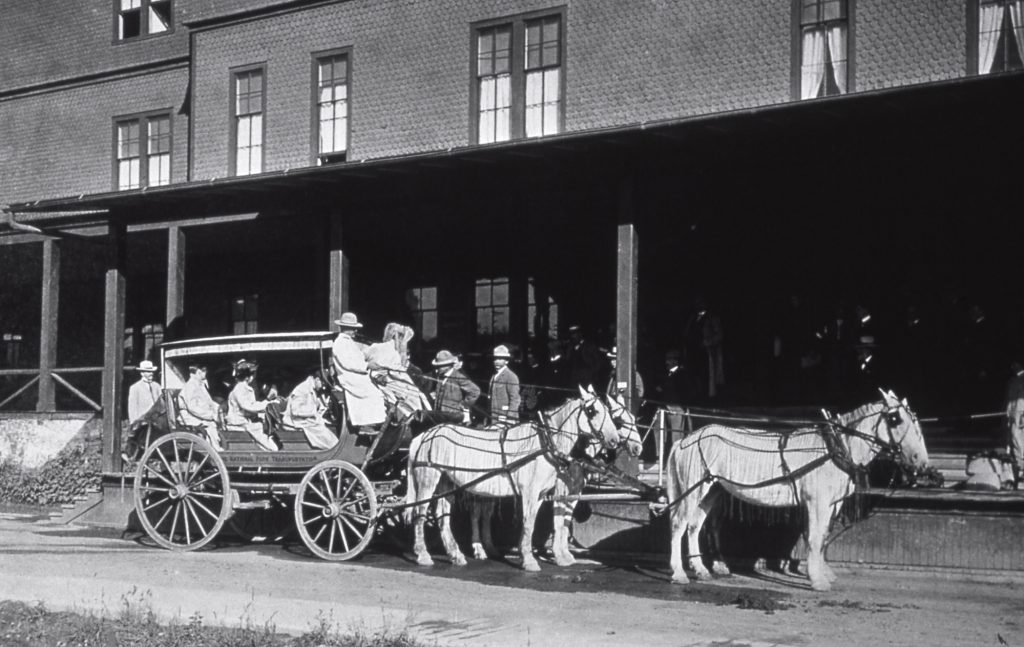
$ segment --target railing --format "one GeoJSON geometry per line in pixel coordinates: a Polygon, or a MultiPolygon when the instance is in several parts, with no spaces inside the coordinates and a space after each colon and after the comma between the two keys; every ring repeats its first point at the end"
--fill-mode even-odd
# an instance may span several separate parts
{"type": "MultiPolygon", "coordinates": [[[[48,374],[55,384],[65,389],[79,401],[84,404],[90,409],[97,412],[102,410],[102,406],[80,389],[69,382],[66,376],[93,373],[102,373],[104,366],[86,366],[84,367],[68,367],[52,369],[48,374]]],[[[16,400],[30,388],[41,382],[45,375],[37,368],[27,368],[23,369],[0,369],[0,378],[26,376],[30,377],[27,381],[0,401],[0,409],[4,408],[16,400]]],[[[130,371],[135,367],[125,366],[124,371],[130,371]]]]}

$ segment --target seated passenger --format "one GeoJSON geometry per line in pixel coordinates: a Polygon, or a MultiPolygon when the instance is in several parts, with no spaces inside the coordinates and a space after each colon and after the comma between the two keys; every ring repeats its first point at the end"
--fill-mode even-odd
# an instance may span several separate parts
{"type": "MultiPolygon", "coordinates": [[[[235,375],[236,383],[228,398],[228,411],[226,419],[226,425],[228,429],[246,431],[264,450],[275,451],[279,448],[266,430],[263,421],[263,416],[268,404],[266,400],[258,401],[251,385],[254,380],[256,372],[256,365],[246,362],[236,366],[235,375]]],[[[273,391],[268,395],[271,400],[277,395],[273,391]]]]}
{"type": "Polygon", "coordinates": [[[222,451],[223,447],[217,426],[218,405],[211,397],[206,379],[207,369],[205,364],[197,363],[188,365],[189,378],[178,395],[178,403],[179,415],[182,423],[188,426],[202,427],[206,432],[209,439],[216,449],[222,451]]]}
{"type": "Polygon", "coordinates": [[[337,444],[338,439],[327,425],[323,417],[326,406],[319,396],[319,392],[324,388],[324,382],[318,367],[311,370],[305,380],[297,385],[288,396],[283,420],[286,425],[302,429],[310,445],[318,449],[328,449],[337,444]]]}
{"type": "Polygon", "coordinates": [[[338,384],[344,392],[349,421],[353,428],[379,425],[386,420],[386,412],[384,396],[371,379],[363,352],[353,338],[354,331],[362,327],[354,313],[346,312],[334,323],[340,327],[340,331],[332,347],[332,361],[338,384]]]}
{"type": "Polygon", "coordinates": [[[397,420],[402,421],[417,411],[430,410],[430,403],[424,394],[415,384],[407,371],[408,363],[408,345],[414,335],[412,328],[395,323],[388,323],[385,329],[382,343],[370,345],[364,353],[372,379],[379,385],[386,401],[398,410],[397,420]]]}

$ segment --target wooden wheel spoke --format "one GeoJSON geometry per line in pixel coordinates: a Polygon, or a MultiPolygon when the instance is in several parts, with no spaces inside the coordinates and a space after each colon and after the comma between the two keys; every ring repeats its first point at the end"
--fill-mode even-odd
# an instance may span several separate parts
{"type": "Polygon", "coordinates": [[[370,517],[368,516],[348,511],[343,511],[342,513],[343,517],[354,518],[364,523],[369,523],[370,517]]]}
{"type": "Polygon", "coordinates": [[[344,509],[357,505],[368,500],[369,496],[365,495],[344,503],[340,506],[344,509]]]}
{"type": "Polygon", "coordinates": [[[330,499],[326,496],[318,489],[316,485],[311,482],[308,487],[309,491],[315,493],[326,505],[330,505],[331,503],[330,499]]]}
{"type": "MultiPolygon", "coordinates": [[[[167,518],[174,506],[169,506],[164,512],[158,521],[154,525],[153,523],[153,528],[159,528],[167,518]]],[[[169,497],[165,501],[170,501],[169,497]]]]}
{"type": "Polygon", "coordinates": [[[200,501],[193,498],[192,503],[206,512],[216,522],[220,517],[216,514],[200,501]]]}
{"type": "Polygon", "coordinates": [[[200,475],[202,469],[206,464],[209,459],[209,454],[204,455],[202,460],[191,473],[188,480],[188,485],[197,485],[192,482],[194,478],[200,475]]]}
{"type": "MultiPolygon", "coordinates": [[[[327,470],[321,470],[318,475],[323,483],[324,487],[324,491],[329,496],[333,489],[328,479],[326,474],[327,470]]],[[[310,486],[311,488],[315,487],[311,481],[310,486]]],[[[330,503],[329,497],[324,499],[330,503]]]]}
{"type": "Polygon", "coordinates": [[[301,505],[315,508],[319,510],[323,508],[324,507],[320,504],[314,503],[307,501],[303,500],[301,505]]]}
{"type": "Polygon", "coordinates": [[[186,481],[187,469],[187,465],[183,465],[181,460],[182,448],[177,439],[172,442],[176,469],[180,483],[184,483],[186,481]]]}
{"type": "Polygon", "coordinates": [[[318,515],[303,521],[303,526],[308,526],[313,523],[318,521],[322,521],[323,519],[324,518],[318,515]]]}
{"type": "Polygon", "coordinates": [[[175,535],[175,531],[177,527],[177,523],[180,509],[180,504],[179,506],[176,501],[174,509],[174,513],[172,517],[172,523],[170,531],[168,535],[168,539],[173,542],[175,535]]]}
{"type": "Polygon", "coordinates": [[[167,487],[158,487],[146,485],[140,485],[139,490],[152,493],[153,492],[167,494],[167,487]]]}
{"type": "Polygon", "coordinates": [[[333,550],[337,525],[333,519],[330,523],[330,534],[328,548],[328,552],[332,553],[335,551],[333,550]]]}
{"type": "Polygon", "coordinates": [[[169,486],[174,487],[176,483],[174,483],[165,477],[159,472],[147,464],[144,465],[145,469],[152,473],[154,475],[169,486]]]}
{"type": "Polygon", "coordinates": [[[341,516],[337,518],[346,525],[348,526],[357,537],[361,539],[364,533],[365,532],[360,530],[350,521],[345,516],[341,516]]]}
{"type": "Polygon", "coordinates": [[[314,543],[318,543],[320,538],[323,534],[325,531],[327,527],[327,525],[322,525],[313,540],[314,543]]]}
{"type": "Polygon", "coordinates": [[[188,493],[194,497],[203,497],[210,498],[223,499],[224,495],[219,493],[211,492],[193,492],[188,493]]]}
{"type": "MultiPolygon", "coordinates": [[[[155,452],[167,470],[168,475],[172,476],[176,475],[176,471],[172,468],[166,458],[161,451],[155,452]]],[[[171,482],[172,485],[176,485],[178,483],[171,482]]]]}
{"type": "Polygon", "coordinates": [[[143,512],[148,511],[162,504],[166,504],[171,501],[170,496],[165,496],[165,497],[147,506],[143,507],[143,512]]]}
{"type": "Polygon", "coordinates": [[[187,499],[182,498],[180,507],[182,511],[182,515],[185,532],[186,544],[192,544],[188,512],[187,499]]]}
{"type": "Polygon", "coordinates": [[[185,505],[189,513],[191,514],[203,537],[205,537],[208,533],[206,529],[201,522],[197,513],[193,507],[192,502],[185,498],[185,505]]]}
{"type": "MultiPolygon", "coordinates": [[[[352,551],[346,535],[344,528],[341,527],[341,521],[345,519],[342,517],[338,517],[340,518],[335,519],[335,523],[339,525],[339,533],[341,537],[346,553],[352,551]]],[[[361,538],[361,534],[357,532],[357,540],[361,538]]]]}
{"type": "Polygon", "coordinates": [[[221,476],[219,472],[215,471],[201,480],[197,482],[193,483],[189,483],[189,487],[194,489],[212,480],[221,476]]]}
{"type": "Polygon", "coordinates": [[[358,480],[353,478],[351,483],[348,486],[344,494],[338,496],[338,500],[345,500],[355,487],[358,483],[358,480]]]}

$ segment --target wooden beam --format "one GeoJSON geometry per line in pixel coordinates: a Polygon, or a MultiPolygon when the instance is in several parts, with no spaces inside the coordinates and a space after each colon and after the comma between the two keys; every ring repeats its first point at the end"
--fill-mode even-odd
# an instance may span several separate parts
{"type": "Polygon", "coordinates": [[[349,260],[343,249],[342,230],[342,224],[340,216],[335,215],[330,220],[330,243],[329,256],[330,260],[329,277],[329,307],[328,328],[335,329],[334,321],[340,318],[341,314],[349,310],[349,297],[350,293],[349,278],[350,273],[349,260]]]}
{"type": "Polygon", "coordinates": [[[125,295],[126,291],[125,266],[125,251],[126,231],[123,224],[111,223],[107,241],[104,313],[104,367],[102,377],[102,465],[105,472],[114,473],[122,471],[121,446],[122,403],[124,354],[125,295]]]}
{"type": "Polygon", "coordinates": [[[57,350],[60,270],[60,244],[52,238],[42,241],[43,259],[40,323],[39,382],[36,410],[40,412],[56,410],[55,393],[55,383],[53,379],[53,371],[57,363],[57,350]]]}
{"type": "Polygon", "coordinates": [[[168,230],[168,237],[166,299],[165,332],[165,338],[169,340],[181,338],[183,325],[185,294],[185,279],[186,241],[184,231],[179,227],[173,227],[168,230]]]}
{"type": "MultiPolygon", "coordinates": [[[[616,321],[617,370],[616,379],[624,395],[626,404],[634,415],[638,412],[639,400],[633,397],[636,386],[638,311],[638,237],[634,219],[632,194],[633,190],[632,183],[627,181],[620,188],[617,234],[617,263],[616,290],[617,298],[616,321]]],[[[635,477],[639,472],[639,464],[637,459],[623,453],[616,464],[628,474],[635,477]]]]}

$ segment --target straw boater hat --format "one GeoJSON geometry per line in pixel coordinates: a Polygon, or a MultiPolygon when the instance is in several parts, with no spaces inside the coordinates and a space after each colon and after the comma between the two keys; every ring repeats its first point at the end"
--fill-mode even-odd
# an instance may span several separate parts
{"type": "Polygon", "coordinates": [[[607,357],[611,359],[617,359],[617,347],[613,346],[610,351],[606,352],[607,357]]]}
{"type": "Polygon", "coordinates": [[[511,359],[511,353],[509,349],[504,345],[500,345],[495,347],[493,353],[493,357],[497,359],[511,359]]]}
{"type": "Polygon", "coordinates": [[[433,361],[432,359],[432,365],[438,367],[452,365],[457,362],[457,358],[450,352],[446,350],[440,350],[433,361]]]}
{"type": "Polygon", "coordinates": [[[362,328],[363,326],[358,320],[356,315],[351,312],[346,312],[341,315],[340,319],[335,320],[334,323],[338,326],[344,328],[354,328],[352,329],[362,328]]]}
{"type": "Polygon", "coordinates": [[[157,367],[151,361],[147,360],[143,360],[135,369],[141,373],[147,372],[152,373],[157,372],[157,367]]]}

